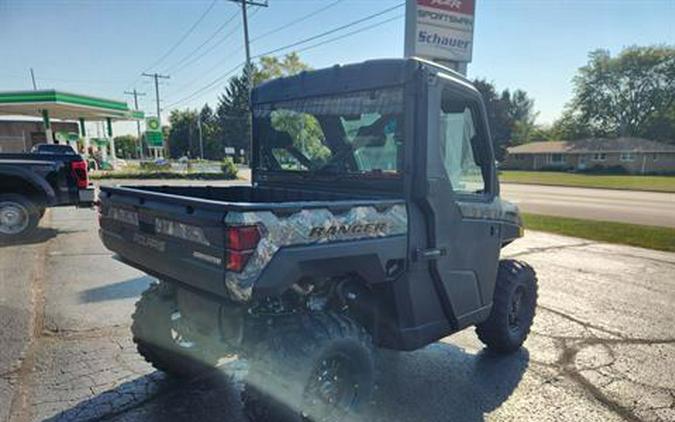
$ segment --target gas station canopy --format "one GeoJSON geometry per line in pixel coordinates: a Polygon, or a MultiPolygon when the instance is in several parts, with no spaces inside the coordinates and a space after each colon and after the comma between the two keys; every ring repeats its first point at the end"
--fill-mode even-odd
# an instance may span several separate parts
{"type": "Polygon", "coordinates": [[[118,101],[83,95],[53,90],[38,90],[32,91],[0,92],[0,115],[20,115],[44,117],[44,110],[48,112],[49,118],[68,120],[78,120],[82,119],[98,121],[103,120],[139,120],[144,118],[144,113],[130,109],[126,103],[118,101]]]}
{"type": "MultiPolygon", "coordinates": [[[[51,119],[79,121],[80,137],[84,142],[84,155],[88,155],[90,138],[86,135],[85,121],[102,121],[106,123],[106,132],[107,138],[100,139],[97,146],[109,145],[112,164],[116,161],[112,122],[123,120],[141,120],[145,117],[143,112],[130,109],[125,102],[78,94],[52,90],[0,92],[0,115],[20,115],[42,118],[45,130],[45,138],[48,143],[54,143],[54,135],[50,124],[51,119]]],[[[103,155],[105,159],[106,146],[103,155]]]]}

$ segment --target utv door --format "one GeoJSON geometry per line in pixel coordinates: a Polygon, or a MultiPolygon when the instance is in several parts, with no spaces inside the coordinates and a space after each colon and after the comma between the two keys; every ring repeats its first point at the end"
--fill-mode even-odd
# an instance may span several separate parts
{"type": "Polygon", "coordinates": [[[454,316],[456,328],[460,329],[483,320],[487,317],[491,306],[500,250],[500,225],[494,219],[498,195],[493,163],[494,159],[484,110],[478,93],[440,74],[429,80],[427,103],[426,181],[428,187],[426,200],[429,249],[421,252],[421,259],[429,259],[429,270],[438,290],[445,295],[443,302],[446,307],[446,315],[454,316]]]}

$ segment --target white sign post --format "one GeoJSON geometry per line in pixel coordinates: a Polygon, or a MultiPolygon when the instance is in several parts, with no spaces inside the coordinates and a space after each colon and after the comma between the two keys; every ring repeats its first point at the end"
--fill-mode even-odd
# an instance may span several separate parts
{"type": "Polygon", "coordinates": [[[475,11],[475,0],[407,0],[406,9],[405,57],[417,56],[434,61],[466,74],[467,65],[472,59],[474,21],[475,11]]]}

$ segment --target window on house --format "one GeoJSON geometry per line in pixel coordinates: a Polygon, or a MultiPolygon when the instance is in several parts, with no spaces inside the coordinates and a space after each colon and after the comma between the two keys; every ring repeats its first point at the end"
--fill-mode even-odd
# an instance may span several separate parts
{"type": "Polygon", "coordinates": [[[620,160],[623,161],[634,161],[635,157],[635,154],[631,152],[625,152],[620,154],[620,160]]]}
{"type": "Polygon", "coordinates": [[[653,153],[652,156],[652,161],[657,161],[658,159],[659,154],[657,153],[653,153]]]}
{"type": "Polygon", "coordinates": [[[550,162],[555,164],[559,164],[564,162],[565,160],[563,154],[551,154],[550,157],[550,162]]]}
{"type": "Polygon", "coordinates": [[[606,153],[594,153],[593,156],[593,161],[605,161],[606,159],[606,153]]]}

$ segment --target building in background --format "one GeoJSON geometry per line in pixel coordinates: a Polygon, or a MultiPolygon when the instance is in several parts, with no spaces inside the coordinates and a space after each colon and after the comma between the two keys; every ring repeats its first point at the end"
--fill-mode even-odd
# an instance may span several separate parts
{"type": "MultiPolygon", "coordinates": [[[[0,153],[15,153],[28,152],[36,144],[47,142],[43,121],[38,118],[33,120],[0,120],[0,153]]],[[[53,131],[56,135],[63,133],[71,133],[78,134],[79,130],[78,123],[74,122],[61,122],[53,121],[52,126],[53,131]]]]}
{"type": "Polygon", "coordinates": [[[675,174],[675,145],[668,144],[637,138],[621,138],[611,139],[595,138],[575,141],[558,141],[536,142],[509,148],[507,156],[499,168],[515,170],[555,170],[574,171],[613,170],[617,172],[624,171],[633,174],[675,174]]]}

